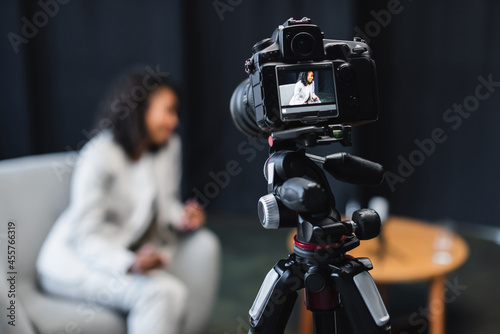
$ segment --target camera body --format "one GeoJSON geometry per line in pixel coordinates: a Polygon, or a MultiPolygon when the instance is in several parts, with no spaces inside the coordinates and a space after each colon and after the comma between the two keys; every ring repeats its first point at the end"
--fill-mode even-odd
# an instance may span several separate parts
{"type": "Polygon", "coordinates": [[[253,46],[253,55],[245,62],[245,70],[249,76],[246,99],[254,112],[255,121],[263,132],[273,132],[311,126],[324,126],[337,124],[346,125],[358,125],[377,120],[378,116],[378,99],[375,63],[371,56],[371,49],[362,39],[356,38],[352,41],[325,39],[322,31],[307,18],[299,20],[290,19],[276,29],[271,38],[264,39],[253,46]]]}

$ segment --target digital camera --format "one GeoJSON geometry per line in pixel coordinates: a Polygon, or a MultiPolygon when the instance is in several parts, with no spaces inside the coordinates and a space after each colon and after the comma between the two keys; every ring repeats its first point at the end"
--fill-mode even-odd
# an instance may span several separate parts
{"type": "Polygon", "coordinates": [[[315,128],[331,125],[357,125],[377,120],[378,116],[378,99],[375,63],[371,56],[371,49],[362,39],[355,37],[353,41],[325,39],[322,31],[307,18],[296,20],[291,18],[276,29],[271,38],[264,39],[253,46],[252,55],[245,63],[245,70],[250,77],[240,83],[233,93],[230,104],[231,113],[236,126],[247,135],[254,137],[265,137],[273,132],[314,126],[315,128]]]}

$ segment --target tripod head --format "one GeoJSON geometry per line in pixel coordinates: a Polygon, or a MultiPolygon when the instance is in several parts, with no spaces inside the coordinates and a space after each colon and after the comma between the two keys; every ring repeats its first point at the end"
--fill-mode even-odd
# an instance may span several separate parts
{"type": "Polygon", "coordinates": [[[328,183],[324,171],[341,181],[357,184],[376,186],[382,182],[384,171],[382,165],[345,153],[338,153],[323,157],[307,154],[304,148],[298,149],[298,145],[311,146],[339,142],[345,145],[350,145],[350,127],[337,126],[323,128],[290,130],[274,133],[270,136],[271,153],[265,164],[264,175],[268,182],[268,194],[260,198],[258,207],[259,217],[263,226],[268,229],[288,227],[297,227],[296,241],[302,244],[329,245],[345,245],[347,240],[351,249],[360,244],[358,239],[365,240],[376,237],[380,232],[381,222],[377,213],[370,209],[362,209],[355,212],[351,220],[343,221],[336,207],[335,198],[328,183]]]}
{"type": "Polygon", "coordinates": [[[338,153],[323,157],[307,154],[305,147],[338,142],[344,145],[350,145],[350,127],[338,126],[321,128],[314,127],[305,131],[297,129],[273,133],[269,139],[270,155],[264,166],[264,174],[268,184],[268,194],[260,198],[258,205],[259,217],[263,226],[268,229],[289,227],[298,229],[294,239],[294,252],[286,259],[279,261],[267,275],[249,312],[251,328],[249,334],[283,333],[299,290],[305,288],[305,303],[308,309],[313,312],[314,333],[390,334],[390,319],[373,280],[367,271],[374,268],[368,258],[353,258],[345,253],[358,246],[361,240],[374,238],[380,234],[381,222],[378,213],[370,209],[362,209],[354,212],[351,219],[343,221],[336,207],[335,200],[324,171],[341,181],[366,185],[377,185],[382,182],[384,173],[382,165],[345,153],[338,153]]]}

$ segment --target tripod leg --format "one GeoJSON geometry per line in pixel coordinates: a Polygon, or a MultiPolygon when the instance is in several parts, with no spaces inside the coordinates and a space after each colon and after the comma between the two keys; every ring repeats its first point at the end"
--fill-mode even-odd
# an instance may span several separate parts
{"type": "Polygon", "coordinates": [[[313,312],[314,334],[337,333],[335,329],[335,314],[331,311],[317,311],[313,312]]]}
{"type": "Polygon", "coordinates": [[[390,319],[373,280],[361,261],[352,259],[354,260],[348,260],[340,267],[333,270],[331,274],[332,285],[338,290],[341,296],[341,305],[345,311],[345,317],[341,317],[340,321],[347,321],[352,330],[352,334],[387,334],[391,332],[390,319]]]}
{"type": "Polygon", "coordinates": [[[290,256],[288,260],[280,260],[268,273],[249,312],[251,329],[249,330],[249,334],[283,334],[297,297],[297,291],[303,288],[303,276],[298,265],[290,256]]]}
{"type": "Polygon", "coordinates": [[[335,312],[335,329],[336,329],[335,333],[341,334],[348,333],[353,333],[352,329],[348,320],[349,319],[346,313],[345,308],[341,307],[339,307],[335,312]]]}

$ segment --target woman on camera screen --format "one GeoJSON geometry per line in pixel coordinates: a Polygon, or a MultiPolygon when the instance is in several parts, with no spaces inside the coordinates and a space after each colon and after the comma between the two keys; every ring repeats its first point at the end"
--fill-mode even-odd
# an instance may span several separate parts
{"type": "Polygon", "coordinates": [[[294,95],[290,101],[289,105],[296,105],[312,103],[320,102],[319,97],[315,94],[314,89],[314,74],[311,70],[307,72],[301,72],[299,75],[298,80],[295,86],[294,95]]]}

